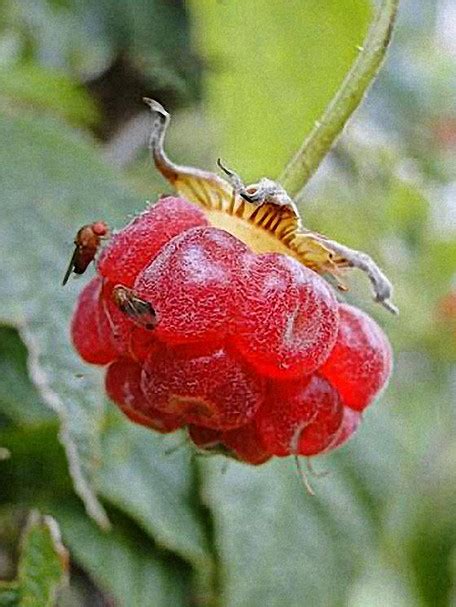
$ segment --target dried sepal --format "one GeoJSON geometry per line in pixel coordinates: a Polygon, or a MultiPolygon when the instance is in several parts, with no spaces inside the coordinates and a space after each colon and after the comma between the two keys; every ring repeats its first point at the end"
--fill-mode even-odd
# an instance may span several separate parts
{"type": "Polygon", "coordinates": [[[303,227],[297,207],[281,185],[267,178],[261,179],[258,183],[245,186],[239,176],[219,162],[219,166],[227,176],[227,181],[214,173],[191,167],[174,164],[164,152],[164,140],[170,117],[160,103],[150,99],[144,99],[152,110],[153,124],[149,145],[156,167],[181,196],[201,207],[211,225],[229,232],[247,244],[256,253],[276,252],[292,256],[304,265],[321,274],[330,273],[336,280],[340,288],[346,290],[340,278],[343,270],[350,267],[360,268],[369,276],[374,292],[374,299],[395,314],[398,309],[391,303],[392,285],[381,270],[368,255],[349,248],[303,227]]]}

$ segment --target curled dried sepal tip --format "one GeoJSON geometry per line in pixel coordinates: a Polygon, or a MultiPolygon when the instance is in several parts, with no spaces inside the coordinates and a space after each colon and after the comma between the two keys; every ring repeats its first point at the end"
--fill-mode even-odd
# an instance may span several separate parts
{"type": "Polygon", "coordinates": [[[300,226],[301,220],[298,210],[294,202],[280,184],[268,178],[263,178],[257,183],[245,186],[239,175],[232,170],[226,167],[219,158],[216,163],[222,171],[227,175],[228,179],[232,186],[234,195],[238,195],[246,201],[259,206],[266,204],[270,204],[283,207],[289,207],[295,214],[300,226]]]}
{"type": "Polygon", "coordinates": [[[344,258],[347,266],[360,269],[367,275],[372,285],[374,293],[374,300],[390,312],[394,314],[398,314],[399,310],[392,302],[393,288],[391,283],[387,277],[370,256],[363,252],[357,251],[321,235],[316,235],[317,238],[336,254],[344,258]]]}
{"type": "Polygon", "coordinates": [[[169,114],[159,102],[153,99],[147,97],[143,97],[143,101],[148,105],[149,105],[152,110],[157,112],[161,114],[165,117],[169,117],[169,114]]]}
{"type": "Polygon", "coordinates": [[[370,279],[374,292],[374,299],[391,312],[397,313],[397,308],[391,303],[392,287],[385,275],[370,257],[364,253],[358,252],[303,227],[300,215],[294,202],[280,184],[264,177],[258,183],[245,186],[238,175],[218,161],[218,165],[228,177],[228,181],[211,172],[175,164],[168,158],[164,150],[164,140],[170,117],[160,103],[150,99],[143,99],[152,110],[153,122],[149,146],[156,167],[181,196],[201,207],[211,225],[229,232],[244,242],[256,253],[274,252],[289,255],[311,269],[321,274],[330,273],[343,288],[340,282],[341,271],[349,267],[355,267],[364,271],[370,279]]]}

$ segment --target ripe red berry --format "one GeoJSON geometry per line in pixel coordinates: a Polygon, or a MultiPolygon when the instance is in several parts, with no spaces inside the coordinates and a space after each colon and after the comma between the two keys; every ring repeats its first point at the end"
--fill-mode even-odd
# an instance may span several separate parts
{"type": "Polygon", "coordinates": [[[243,242],[221,229],[210,227],[201,210],[179,198],[167,198],[146,211],[113,237],[98,261],[98,276],[82,292],[72,320],[72,340],[81,357],[94,364],[110,364],[106,374],[106,392],[132,421],[164,433],[189,425],[190,440],[205,450],[219,450],[252,465],[262,464],[273,456],[314,455],[331,451],[348,441],[361,422],[361,413],[387,381],[391,368],[391,351],[386,337],[372,319],[353,307],[338,304],[330,287],[321,277],[292,258],[278,253],[254,254],[243,242]]]}
{"type": "Polygon", "coordinates": [[[130,360],[121,358],[108,367],[105,380],[106,391],[111,400],[115,402],[129,419],[141,425],[149,427],[161,433],[168,433],[182,427],[183,423],[179,418],[154,409],[146,400],[140,386],[141,374],[141,366],[130,360]]]}
{"type": "Polygon", "coordinates": [[[338,336],[334,347],[328,359],[319,371],[338,391],[345,405],[360,412],[368,406],[386,383],[392,370],[392,355],[391,348],[387,339],[383,332],[373,319],[357,308],[345,304],[340,306],[340,320],[338,336]]]}
{"type": "Polygon", "coordinates": [[[191,424],[188,427],[188,433],[191,440],[199,449],[210,450],[219,447],[221,444],[221,440],[223,431],[191,424]]]}
{"type": "Polygon", "coordinates": [[[254,465],[260,465],[271,459],[272,454],[268,451],[259,433],[255,421],[253,421],[239,428],[229,431],[223,433],[222,441],[225,446],[233,451],[239,460],[254,465]]]}
{"type": "Polygon", "coordinates": [[[128,354],[133,359],[142,363],[153,352],[162,347],[162,344],[157,339],[153,331],[147,331],[138,327],[133,327],[129,336],[128,347],[128,354]]]}
{"type": "Polygon", "coordinates": [[[254,415],[263,402],[264,392],[263,382],[241,362],[223,349],[219,349],[207,352],[197,352],[192,348],[173,348],[154,353],[146,359],[143,370],[142,388],[151,406],[173,415],[182,416],[186,422],[215,429],[231,429],[247,423],[254,415]]]}
{"type": "Polygon", "coordinates": [[[131,287],[139,271],[149,263],[166,243],[179,234],[184,231],[197,226],[204,226],[208,223],[202,211],[197,207],[180,198],[168,197],[159,200],[157,204],[148,208],[123,229],[116,233],[101,254],[98,264],[98,272],[113,283],[131,287]]]}
{"type": "Polygon", "coordinates": [[[267,451],[277,456],[298,455],[315,455],[325,450],[336,439],[337,433],[342,423],[343,409],[339,396],[334,388],[324,378],[314,375],[310,379],[281,381],[270,381],[268,388],[268,396],[265,404],[260,410],[255,419],[259,432],[267,451]]]}
{"type": "Polygon", "coordinates": [[[236,459],[252,465],[260,465],[271,459],[272,455],[267,452],[259,434],[254,421],[238,428],[228,431],[223,431],[192,425],[188,427],[189,435],[194,444],[201,449],[208,450],[227,449],[236,459]]]}
{"type": "Polygon", "coordinates": [[[195,228],[185,232],[165,245],[155,259],[138,276],[134,288],[140,297],[151,303],[157,315],[158,321],[156,332],[158,338],[171,344],[198,342],[213,340],[220,342],[229,330],[236,311],[237,280],[245,258],[249,254],[246,246],[237,239],[226,232],[215,228],[195,228]]]}
{"type": "Polygon", "coordinates": [[[246,262],[243,277],[244,284],[237,304],[235,332],[233,339],[235,345],[246,359],[250,361],[259,371],[267,375],[282,378],[296,377],[314,372],[327,358],[335,342],[338,325],[338,305],[331,290],[322,278],[293,259],[284,255],[272,253],[252,256],[246,262]]]}
{"type": "Polygon", "coordinates": [[[325,451],[328,452],[340,447],[344,445],[356,432],[362,420],[362,414],[359,412],[344,406],[342,423],[335,440],[325,451]]]}
{"type": "Polygon", "coordinates": [[[110,326],[101,302],[101,292],[102,282],[100,278],[96,277],[87,284],[79,296],[73,315],[71,325],[71,335],[74,346],[83,360],[89,363],[100,365],[104,365],[117,358],[117,351],[110,326]]]}

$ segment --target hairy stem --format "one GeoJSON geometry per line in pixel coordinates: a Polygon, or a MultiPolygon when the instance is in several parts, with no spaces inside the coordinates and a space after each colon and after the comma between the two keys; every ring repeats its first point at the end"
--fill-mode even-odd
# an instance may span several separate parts
{"type": "Polygon", "coordinates": [[[370,85],[373,81],[383,61],[390,42],[400,0],[382,0],[367,34],[358,56],[337,92],[327,107],[322,117],[317,121],[301,147],[287,165],[278,180],[291,197],[296,197],[313,175],[339,135],[350,117],[362,100],[370,85]]]}

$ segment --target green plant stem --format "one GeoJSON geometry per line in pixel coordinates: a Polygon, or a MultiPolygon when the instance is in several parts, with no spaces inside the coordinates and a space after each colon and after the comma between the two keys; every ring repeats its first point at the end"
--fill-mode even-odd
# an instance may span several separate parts
{"type": "Polygon", "coordinates": [[[358,56],[337,92],[327,107],[322,117],[317,121],[301,147],[287,165],[278,180],[291,197],[296,197],[313,175],[339,135],[350,117],[362,100],[366,92],[376,76],[384,58],[391,39],[398,8],[399,0],[382,0],[367,34],[358,56]]]}

